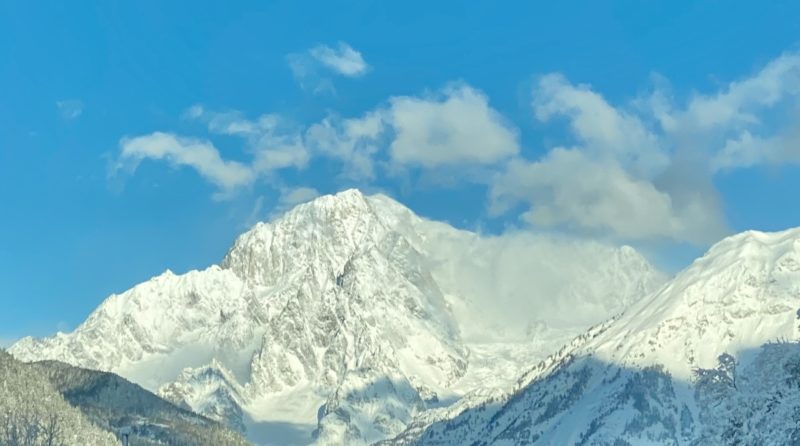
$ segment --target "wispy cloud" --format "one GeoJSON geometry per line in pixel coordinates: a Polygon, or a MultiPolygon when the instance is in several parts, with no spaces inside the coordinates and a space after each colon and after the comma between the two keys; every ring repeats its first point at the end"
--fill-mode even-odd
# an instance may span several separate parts
{"type": "Polygon", "coordinates": [[[339,42],[335,47],[324,45],[319,45],[301,53],[294,53],[287,55],[286,59],[293,76],[301,87],[314,93],[335,93],[334,83],[329,74],[353,78],[362,76],[368,72],[370,68],[360,52],[343,42],[339,42]]]}
{"type": "Polygon", "coordinates": [[[233,136],[241,139],[250,158],[248,162],[243,162],[224,159],[219,149],[209,139],[184,137],[172,133],[158,132],[121,139],[119,154],[112,166],[111,175],[123,173],[132,174],[144,160],[164,161],[175,167],[190,167],[219,189],[213,196],[217,199],[231,198],[239,189],[250,186],[260,177],[281,169],[289,168],[302,169],[308,163],[310,155],[304,144],[301,133],[293,129],[285,129],[281,118],[276,115],[263,115],[255,120],[249,120],[238,112],[210,112],[198,104],[185,111],[184,117],[206,123],[209,134],[233,136]]]}
{"type": "Polygon", "coordinates": [[[325,45],[319,45],[309,50],[310,56],[324,67],[325,67],[340,75],[348,77],[357,77],[366,73],[369,68],[361,53],[344,42],[339,42],[336,47],[332,47],[325,45]]]}
{"type": "Polygon", "coordinates": [[[242,226],[243,230],[251,227],[262,219],[263,214],[264,200],[264,196],[260,196],[256,198],[256,199],[250,212],[243,222],[242,226]]]}
{"type": "Polygon", "coordinates": [[[56,102],[56,106],[58,110],[61,117],[66,120],[72,120],[76,119],[82,115],[84,108],[82,101],[75,99],[68,99],[66,100],[61,100],[56,102]]]}
{"type": "Polygon", "coordinates": [[[280,189],[279,193],[278,203],[272,210],[269,215],[270,218],[274,218],[279,216],[297,205],[310,201],[321,195],[317,189],[311,187],[301,186],[299,187],[285,187],[280,189]]]}
{"type": "Polygon", "coordinates": [[[361,117],[344,119],[334,116],[330,116],[310,126],[305,133],[305,139],[308,145],[316,154],[341,161],[343,166],[340,176],[347,179],[359,181],[368,181],[376,178],[375,157],[380,150],[387,128],[383,111],[371,111],[361,117]]]}
{"type": "Polygon", "coordinates": [[[227,161],[222,159],[218,150],[210,142],[192,138],[181,137],[170,133],[155,132],[147,135],[130,138],[123,138],[120,143],[120,153],[115,172],[123,169],[131,172],[135,171],[139,164],[145,159],[162,160],[174,166],[187,166],[193,168],[203,177],[219,188],[218,198],[222,198],[240,187],[251,184],[255,178],[252,168],[235,161],[227,161]]]}
{"type": "Polygon", "coordinates": [[[303,169],[310,159],[310,154],[303,141],[300,129],[288,123],[277,114],[264,114],[253,120],[248,119],[239,111],[218,112],[206,110],[201,106],[196,105],[187,112],[187,116],[207,124],[208,131],[212,134],[233,136],[244,140],[246,150],[253,158],[251,165],[253,171],[257,174],[267,173],[278,169],[291,168],[303,169]]]}
{"type": "Polygon", "coordinates": [[[305,187],[297,187],[295,188],[288,188],[283,190],[280,197],[280,203],[288,207],[292,207],[298,204],[310,201],[321,195],[315,188],[305,187]]]}
{"type": "Polygon", "coordinates": [[[268,211],[265,210],[265,197],[261,196],[257,197],[250,212],[244,221],[243,226],[245,228],[251,227],[258,222],[266,219],[270,220],[280,216],[297,205],[313,200],[321,195],[317,189],[310,187],[303,186],[295,187],[280,186],[277,188],[278,196],[277,203],[268,211]]]}

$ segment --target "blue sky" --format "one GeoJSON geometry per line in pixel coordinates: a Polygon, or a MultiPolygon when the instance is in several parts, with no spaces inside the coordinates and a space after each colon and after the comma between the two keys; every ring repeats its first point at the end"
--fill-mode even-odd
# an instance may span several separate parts
{"type": "Polygon", "coordinates": [[[510,228],[559,232],[635,245],[662,268],[675,272],[725,234],[747,229],[776,230],[799,225],[796,191],[800,185],[797,122],[800,117],[800,6],[795,2],[506,2],[355,2],[110,2],[7,2],[0,4],[0,285],[0,340],[73,328],[108,294],[121,291],[168,268],[180,272],[217,262],[239,232],[300,200],[350,187],[389,193],[422,215],[496,235],[510,228]]]}

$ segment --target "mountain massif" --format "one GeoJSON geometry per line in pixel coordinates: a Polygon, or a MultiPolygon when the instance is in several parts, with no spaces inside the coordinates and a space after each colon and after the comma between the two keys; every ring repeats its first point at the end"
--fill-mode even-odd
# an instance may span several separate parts
{"type": "Polygon", "coordinates": [[[411,426],[428,427],[426,422],[483,397],[508,393],[520,375],[586,329],[619,313],[662,285],[664,278],[631,248],[525,234],[483,236],[421,218],[385,195],[367,196],[352,190],[306,202],[269,223],[260,223],[239,237],[219,265],[178,275],[168,271],[103,302],[75,331],[43,339],[23,338],[9,350],[24,361],[56,360],[84,368],[112,372],[155,392],[175,404],[228,424],[259,444],[369,444],[406,434],[411,426]]]}
{"type": "MultiPolygon", "coordinates": [[[[17,358],[28,361],[59,360],[22,365],[5,355],[6,367],[27,367],[39,387],[80,428],[75,435],[89,435],[97,445],[114,438],[101,428],[149,414],[148,439],[159,439],[159,426],[178,419],[177,432],[194,432],[181,423],[200,423],[235,443],[235,435],[206,419],[211,418],[240,431],[257,444],[507,445],[771,445],[800,443],[800,228],[777,233],[745,232],[725,239],[668,281],[632,249],[528,235],[483,236],[420,218],[386,196],[349,191],[303,204],[269,223],[260,223],[239,237],[219,265],[180,275],[167,272],[105,301],[74,332],[43,339],[24,338],[10,349],[17,358]],[[106,371],[113,372],[155,392],[169,403],[106,371]]],[[[6,398],[24,404],[19,394],[6,398]]]]}

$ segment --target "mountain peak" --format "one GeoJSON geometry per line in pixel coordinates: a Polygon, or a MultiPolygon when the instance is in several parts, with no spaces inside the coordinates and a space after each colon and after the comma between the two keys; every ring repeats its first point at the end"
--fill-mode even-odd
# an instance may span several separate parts
{"type": "Polygon", "coordinates": [[[311,201],[312,202],[322,202],[326,201],[339,202],[343,202],[364,201],[366,197],[359,189],[355,188],[345,189],[345,190],[330,194],[323,195],[311,201]]]}
{"type": "Polygon", "coordinates": [[[258,224],[237,238],[234,244],[221,263],[222,267],[233,271],[247,282],[265,285],[273,283],[282,275],[300,273],[312,265],[319,265],[318,272],[324,269],[341,273],[346,263],[355,255],[378,246],[389,234],[402,235],[414,232],[400,226],[408,226],[420,219],[409,210],[386,196],[367,197],[358,189],[349,189],[336,194],[321,196],[309,202],[299,205],[272,221],[258,224]],[[397,217],[405,214],[403,219],[397,217]]]}
{"type": "Polygon", "coordinates": [[[369,206],[368,197],[358,189],[352,188],[331,194],[322,195],[304,203],[300,204],[286,212],[286,215],[298,212],[306,211],[311,208],[318,209],[332,209],[337,208],[358,209],[365,209],[369,206]]]}
{"type": "Polygon", "coordinates": [[[728,259],[734,257],[744,258],[763,261],[773,257],[779,257],[787,252],[800,248],[800,227],[774,232],[766,232],[750,230],[732,235],[713,245],[704,256],[697,260],[701,262],[721,257],[728,259]]]}

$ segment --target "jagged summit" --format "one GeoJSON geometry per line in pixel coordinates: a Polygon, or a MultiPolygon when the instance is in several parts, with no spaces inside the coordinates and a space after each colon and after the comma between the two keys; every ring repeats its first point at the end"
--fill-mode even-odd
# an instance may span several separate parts
{"type": "Polygon", "coordinates": [[[238,238],[222,262],[223,267],[234,271],[249,283],[267,285],[275,283],[278,277],[307,269],[311,265],[321,265],[340,274],[349,259],[358,253],[373,247],[390,231],[377,216],[367,198],[359,190],[352,189],[333,195],[327,195],[297,206],[272,222],[259,223],[238,238]]]}
{"type": "Polygon", "coordinates": [[[375,217],[373,206],[373,200],[379,200],[384,203],[390,203],[392,207],[410,212],[405,206],[383,194],[368,196],[357,189],[348,189],[334,194],[322,195],[311,200],[297,205],[270,221],[257,223],[248,231],[244,235],[251,231],[269,226],[276,226],[299,223],[305,226],[315,226],[346,225],[356,219],[375,217]]]}

